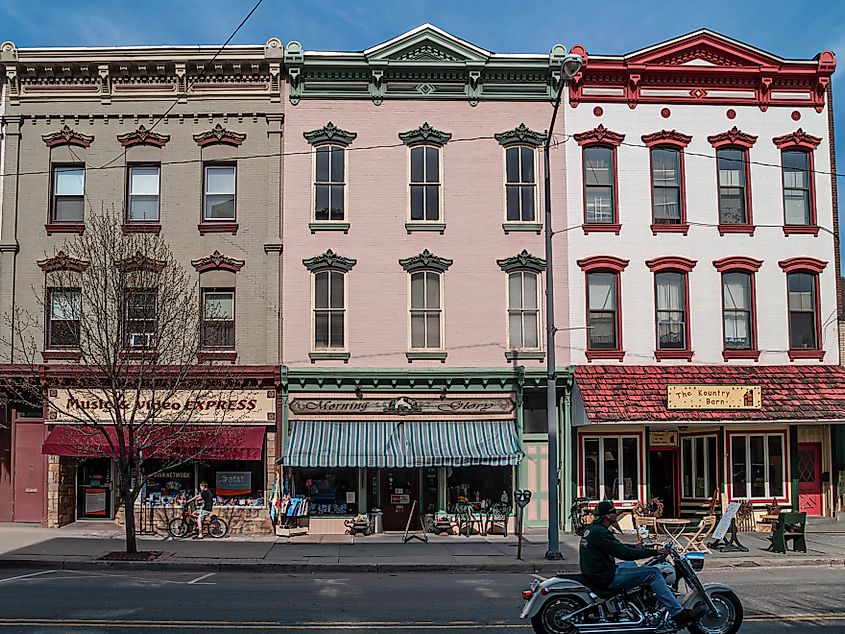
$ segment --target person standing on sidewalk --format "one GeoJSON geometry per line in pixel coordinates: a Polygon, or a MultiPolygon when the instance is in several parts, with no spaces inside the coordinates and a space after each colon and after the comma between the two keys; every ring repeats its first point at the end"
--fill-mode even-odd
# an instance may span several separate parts
{"type": "Polygon", "coordinates": [[[208,487],[208,483],[203,480],[200,484],[200,491],[198,494],[187,501],[188,504],[201,499],[201,505],[197,512],[197,539],[203,539],[203,522],[205,518],[210,516],[213,509],[214,498],[208,487]]]}
{"type": "Polygon", "coordinates": [[[699,604],[694,611],[683,607],[669,588],[659,570],[652,566],[637,566],[633,561],[671,552],[667,548],[647,549],[630,546],[622,543],[610,532],[609,527],[617,522],[618,514],[611,501],[600,501],[595,510],[595,518],[592,524],[585,530],[581,539],[579,551],[581,573],[596,587],[609,590],[633,588],[639,586],[650,586],[656,597],[668,610],[675,623],[682,629],[702,616],[705,610],[704,606],[699,604]],[[624,560],[617,565],[614,558],[624,560]]]}

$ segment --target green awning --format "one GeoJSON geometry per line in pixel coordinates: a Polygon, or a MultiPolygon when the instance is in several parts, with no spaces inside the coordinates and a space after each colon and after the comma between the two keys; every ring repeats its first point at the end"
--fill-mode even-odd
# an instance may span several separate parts
{"type": "Polygon", "coordinates": [[[288,466],[311,467],[391,467],[458,466],[484,465],[497,466],[517,465],[523,457],[513,420],[495,421],[293,421],[283,456],[278,462],[288,466]]]}

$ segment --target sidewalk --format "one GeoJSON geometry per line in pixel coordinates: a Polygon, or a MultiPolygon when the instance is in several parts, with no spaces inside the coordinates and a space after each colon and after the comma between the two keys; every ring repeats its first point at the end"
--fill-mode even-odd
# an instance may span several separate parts
{"type": "MultiPolygon", "coordinates": [[[[416,540],[403,544],[400,532],[363,537],[341,535],[283,538],[270,535],[235,535],[221,539],[175,540],[157,535],[138,535],[138,550],[161,553],[149,561],[106,561],[99,559],[108,553],[124,549],[122,528],[110,522],[77,523],[58,529],[48,529],[26,524],[0,524],[0,567],[18,567],[88,569],[95,568],[200,571],[246,571],[270,573],[399,572],[468,572],[487,571],[549,574],[578,571],[578,537],[567,533],[561,534],[560,547],[565,559],[561,561],[546,561],[546,534],[544,530],[528,530],[523,539],[522,561],[516,559],[517,543],[515,536],[429,536],[428,544],[416,540]]],[[[750,550],[746,553],[715,553],[707,556],[706,570],[751,567],[845,565],[845,533],[829,531],[808,533],[808,553],[775,554],[764,550],[768,543],[767,535],[755,533],[740,534],[740,542],[750,550]]],[[[633,542],[633,536],[624,535],[622,541],[633,542]]]]}

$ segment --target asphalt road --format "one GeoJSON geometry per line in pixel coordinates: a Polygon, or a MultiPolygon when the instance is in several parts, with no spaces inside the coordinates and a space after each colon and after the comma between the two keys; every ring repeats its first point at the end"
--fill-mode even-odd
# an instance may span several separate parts
{"type": "MultiPolygon", "coordinates": [[[[358,574],[330,576],[223,573],[56,571],[15,569],[0,569],[0,634],[56,632],[74,634],[163,632],[217,634],[251,631],[296,633],[333,631],[403,633],[530,632],[530,626],[517,618],[522,604],[520,593],[531,580],[524,574],[416,574],[396,575],[358,574]]],[[[845,568],[783,568],[762,570],[745,569],[704,573],[704,580],[730,582],[736,589],[747,611],[742,633],[845,633],[845,568]]]]}

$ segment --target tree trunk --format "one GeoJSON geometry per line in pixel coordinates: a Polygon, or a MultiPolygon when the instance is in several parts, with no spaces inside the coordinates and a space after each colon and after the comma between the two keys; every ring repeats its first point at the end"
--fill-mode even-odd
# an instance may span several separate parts
{"type": "Polygon", "coordinates": [[[128,487],[123,487],[127,490],[122,491],[122,495],[124,502],[125,533],[126,539],[125,549],[127,553],[137,553],[137,547],[133,497],[128,487]]]}

